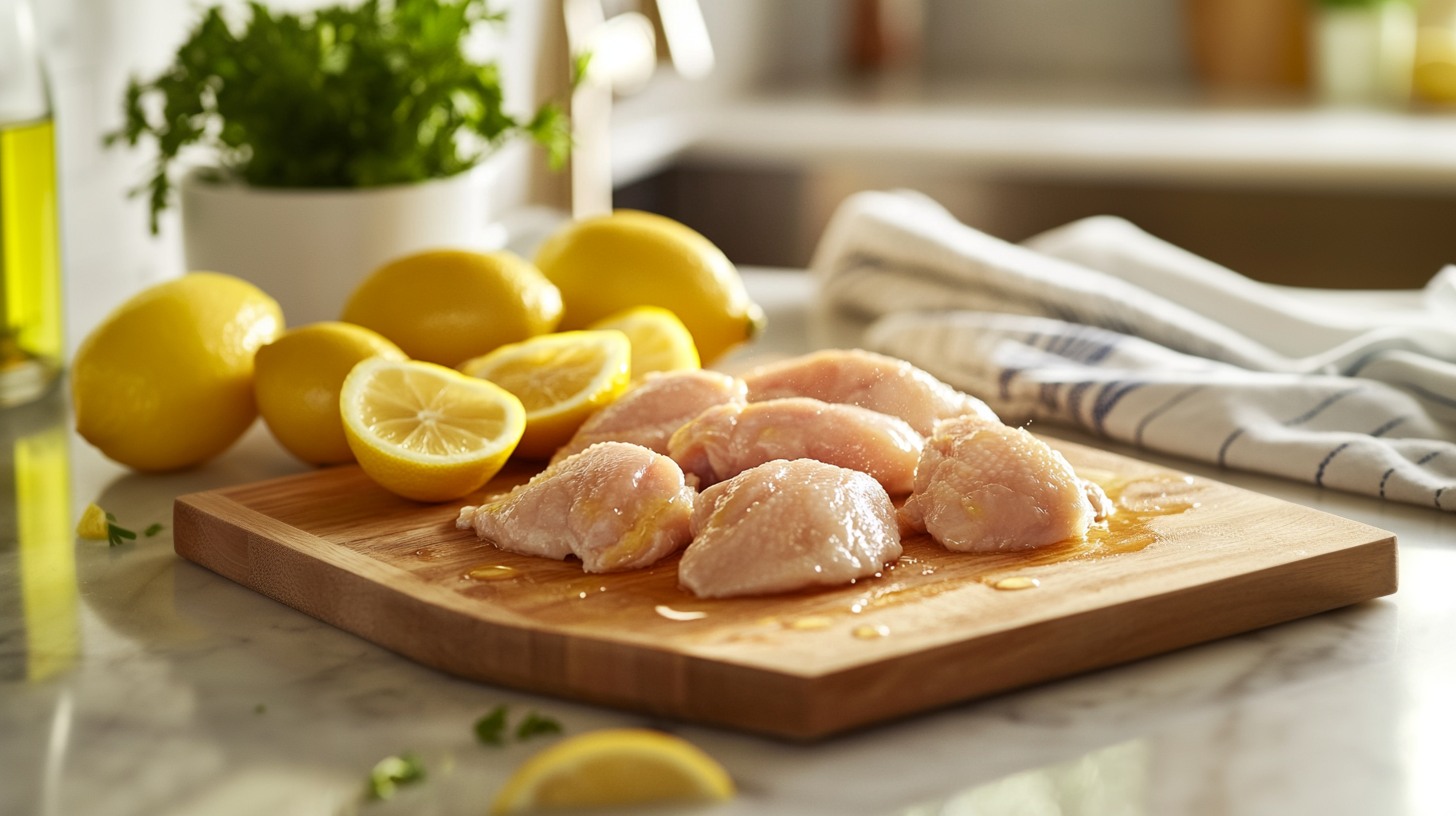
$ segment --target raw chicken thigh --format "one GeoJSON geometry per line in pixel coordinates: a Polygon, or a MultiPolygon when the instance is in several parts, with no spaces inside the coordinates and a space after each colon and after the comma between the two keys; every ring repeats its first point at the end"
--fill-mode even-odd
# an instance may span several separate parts
{"type": "Polygon", "coordinates": [[[998,418],[984,402],[958,391],[908,362],[860,350],[826,350],[761,367],[746,376],[749,400],[755,402],[794,397],[807,397],[827,402],[853,405],[898,417],[905,421],[920,435],[930,435],[937,420],[971,414],[989,420],[998,418]]]}
{"type": "Polygon", "coordinates": [[[722,404],[746,404],[746,386],[741,380],[717,372],[693,370],[668,373],[652,373],[613,403],[596,412],[580,428],[569,442],[558,451],[552,460],[554,464],[599,442],[614,441],[636,444],[664,455],[668,454],[668,440],[677,429],[708,408],[722,404]]]}
{"type": "Polygon", "coordinates": [[[1097,510],[1089,499],[1088,489],[1062,455],[1023,430],[971,417],[963,417],[939,422],[925,446],[915,478],[915,492],[902,508],[903,519],[914,529],[927,531],[946,548],[957,551],[1002,551],[1035,548],[1084,535],[1097,510]]]}
{"type": "Polygon", "coordinates": [[[688,474],[698,476],[700,487],[711,485],[768,462],[778,459],[811,459],[867,473],[892,494],[906,494],[913,488],[915,469],[924,442],[921,437],[901,419],[854,406],[827,403],[812,399],[798,398],[737,405],[723,405],[709,409],[673,434],[669,444],[670,455],[688,474]]]}
{"type": "Polygon", "coordinates": [[[459,529],[474,529],[477,535],[506,551],[561,560],[572,554],[579,556],[586,572],[597,573],[621,571],[645,567],[682,547],[690,540],[689,521],[696,492],[685,484],[683,474],[671,459],[636,445],[606,441],[551,466],[501,500],[481,506],[463,508],[456,523],[459,529]]]}
{"type": "Polygon", "coordinates": [[[834,586],[873,574],[902,553],[894,507],[882,486],[863,473],[811,460],[769,462],[707,489],[699,495],[691,522],[694,538],[679,565],[679,585],[703,599],[786,592],[813,586],[834,586]]]}

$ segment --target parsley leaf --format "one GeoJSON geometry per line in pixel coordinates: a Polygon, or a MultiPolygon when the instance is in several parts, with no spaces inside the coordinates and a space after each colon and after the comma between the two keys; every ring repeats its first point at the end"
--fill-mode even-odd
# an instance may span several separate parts
{"type": "Polygon", "coordinates": [[[562,733],[562,726],[553,718],[541,716],[531,711],[519,725],[516,731],[516,737],[518,741],[524,741],[538,735],[555,734],[562,733]]]}
{"type": "Polygon", "coordinates": [[[367,793],[369,799],[376,800],[388,800],[394,796],[399,786],[417,783],[424,780],[426,775],[422,759],[415,752],[405,752],[399,755],[387,757],[379,761],[371,771],[367,793]]]}
{"type": "Polygon", "coordinates": [[[159,523],[153,523],[143,530],[143,535],[147,537],[153,537],[164,529],[165,529],[163,525],[159,523]]]}
{"type": "Polygon", "coordinates": [[[306,13],[275,12],[260,2],[248,3],[247,20],[236,30],[220,6],[208,7],[165,71],[147,82],[132,78],[123,99],[124,125],[106,136],[106,144],[154,140],[158,150],[149,181],[133,192],[149,195],[152,233],[157,231],[159,214],[174,200],[173,168],[180,155],[191,146],[212,147],[223,170],[255,187],[354,188],[406,183],[456,175],[480,163],[508,138],[525,133],[547,148],[553,165],[559,166],[570,147],[569,128],[559,103],[549,102],[525,121],[505,112],[497,64],[471,61],[461,46],[476,23],[499,23],[504,15],[490,9],[490,0],[365,0],[338,3],[306,13]]]}
{"type": "Polygon", "coordinates": [[[506,725],[507,707],[503,705],[498,705],[489,713],[478,719],[473,726],[478,741],[485,744],[501,746],[504,742],[504,733],[506,725]]]}

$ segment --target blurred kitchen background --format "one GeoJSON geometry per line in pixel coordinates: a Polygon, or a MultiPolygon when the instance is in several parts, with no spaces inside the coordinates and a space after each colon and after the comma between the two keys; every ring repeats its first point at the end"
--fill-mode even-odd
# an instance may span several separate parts
{"type": "MultiPolygon", "coordinates": [[[[616,99],[611,118],[611,164],[616,206],[660,211],[702,231],[740,264],[802,268],[835,205],[856,189],[905,187],[923,191],[974,227],[1013,241],[1092,213],[1122,215],[1156,235],[1262,281],[1329,288],[1413,288],[1456,256],[1456,107],[1456,0],[699,0],[712,45],[713,70],[703,79],[676,74],[659,36],[662,63],[643,88],[616,99]]],[[[35,4],[49,65],[60,145],[63,242],[70,348],[122,297],[183,270],[176,209],[164,216],[160,236],[148,235],[145,202],[125,195],[143,179],[151,158],[142,150],[103,149],[101,136],[120,124],[123,89],[129,75],[152,76],[164,68],[204,6],[194,0],[41,0],[35,4]]],[[[508,0],[509,23],[476,44],[501,60],[509,105],[520,112],[565,87],[570,74],[560,0],[508,0]]],[[[534,147],[512,145],[492,205],[502,214],[528,205],[569,208],[569,176],[550,174],[534,147]]],[[[636,10],[657,21],[655,1],[606,0],[607,17],[636,10]]],[[[318,2],[271,0],[272,7],[303,11],[318,2]]]]}

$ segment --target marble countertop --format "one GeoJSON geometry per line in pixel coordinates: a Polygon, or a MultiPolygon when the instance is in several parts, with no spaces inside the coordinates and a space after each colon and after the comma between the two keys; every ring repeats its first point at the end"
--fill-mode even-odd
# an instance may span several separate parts
{"type": "MultiPolygon", "coordinates": [[[[1401,591],[1392,597],[1103,671],[958,706],[810,745],[650,719],[455,679],[394,655],[181,560],[171,551],[171,505],[178,494],[300,471],[259,423],[235,448],[201,469],[167,476],[136,475],[108,461],[72,433],[61,394],[44,403],[0,414],[7,466],[0,535],[0,814],[114,816],[192,814],[480,814],[504,779],[546,740],[492,749],[474,743],[472,722],[499,703],[556,717],[568,733],[619,725],[650,725],[678,732],[720,760],[739,784],[740,797],[723,806],[682,812],[792,814],[1282,814],[1445,814],[1452,808],[1451,768],[1456,756],[1456,516],[1112,448],[1395,531],[1401,543],[1401,591]],[[357,804],[362,784],[375,761],[410,748],[423,755],[431,776],[390,803],[357,804]],[[81,508],[95,500],[138,529],[159,521],[168,529],[114,548],[70,535],[81,508]]],[[[738,356],[788,353],[829,340],[805,307],[812,285],[804,275],[755,271],[745,276],[773,322],[764,343],[738,356]]]]}

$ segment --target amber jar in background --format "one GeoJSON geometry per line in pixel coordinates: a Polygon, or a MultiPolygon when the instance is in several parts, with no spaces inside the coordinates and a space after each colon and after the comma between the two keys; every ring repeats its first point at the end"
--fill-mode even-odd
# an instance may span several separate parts
{"type": "Polygon", "coordinates": [[[1200,81],[1211,88],[1219,89],[1299,91],[1309,86],[1309,33],[1308,0],[1185,0],[1187,28],[1194,65],[1200,81]]]}

